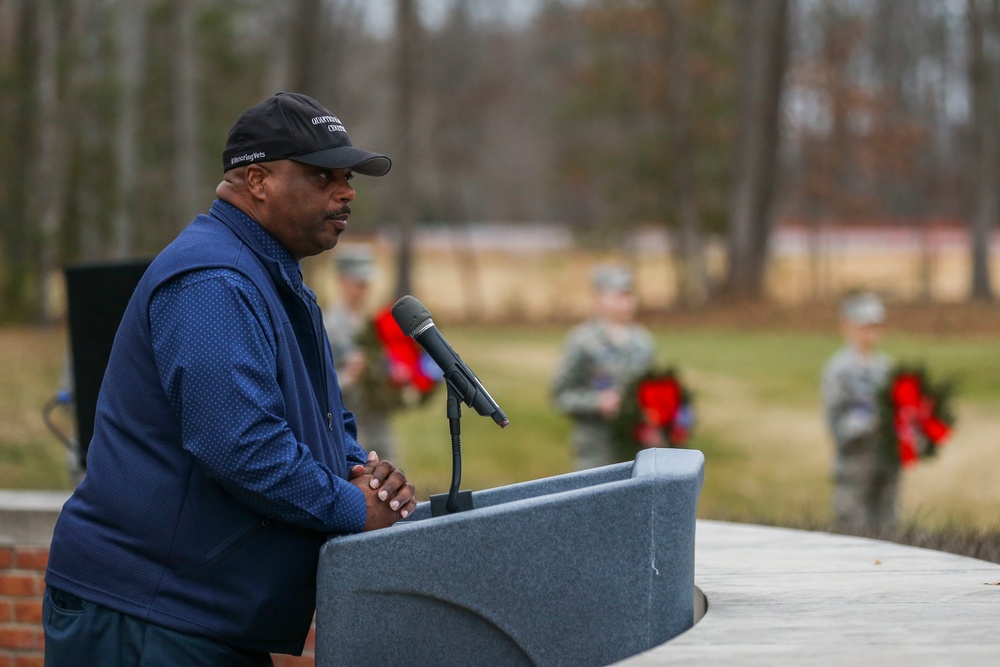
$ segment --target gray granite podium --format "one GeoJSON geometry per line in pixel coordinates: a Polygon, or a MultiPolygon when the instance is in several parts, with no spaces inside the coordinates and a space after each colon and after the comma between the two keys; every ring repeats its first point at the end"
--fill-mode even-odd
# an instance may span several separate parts
{"type": "Polygon", "coordinates": [[[704,457],[697,449],[654,449],[641,452],[634,461],[472,493],[474,510],[432,518],[429,503],[421,503],[410,518],[385,530],[330,539],[322,549],[318,574],[315,663],[320,666],[404,664],[409,665],[539,665],[604,666],[661,644],[690,628],[694,621],[694,563],[695,511],[703,480],[704,457]]]}

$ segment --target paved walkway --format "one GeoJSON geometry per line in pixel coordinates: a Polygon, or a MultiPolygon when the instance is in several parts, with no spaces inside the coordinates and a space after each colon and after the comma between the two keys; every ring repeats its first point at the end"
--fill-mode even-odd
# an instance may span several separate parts
{"type": "MultiPolygon", "coordinates": [[[[777,528],[699,520],[696,533],[696,584],[708,599],[708,611],[692,629],[664,645],[617,664],[621,667],[655,667],[675,665],[739,667],[809,665],[836,666],[917,667],[949,665],[972,666],[1000,665],[1000,565],[966,557],[875,540],[777,528]]],[[[0,501],[13,511],[0,516],[0,542],[48,544],[52,524],[67,493],[0,492],[0,501]]]]}
{"type": "Polygon", "coordinates": [[[865,665],[914,667],[948,665],[1000,665],[1000,565],[971,558],[875,540],[804,531],[699,520],[696,539],[696,584],[707,597],[708,611],[692,629],[664,645],[617,664],[630,667],[677,665],[741,667],[752,665],[865,665]]]}

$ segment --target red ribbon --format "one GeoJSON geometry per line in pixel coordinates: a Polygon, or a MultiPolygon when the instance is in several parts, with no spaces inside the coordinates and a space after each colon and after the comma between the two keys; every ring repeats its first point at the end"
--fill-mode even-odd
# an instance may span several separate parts
{"type": "Polygon", "coordinates": [[[403,332],[392,316],[391,308],[387,308],[373,317],[376,334],[381,342],[389,363],[390,378],[397,387],[411,385],[421,393],[427,393],[435,387],[437,380],[429,376],[424,372],[421,362],[423,352],[415,340],[403,332]]]}
{"type": "Polygon", "coordinates": [[[661,430],[669,427],[671,443],[682,444],[687,438],[687,430],[675,422],[682,403],[683,389],[674,377],[662,377],[644,380],[637,386],[636,397],[645,421],[635,426],[635,440],[647,446],[654,446],[659,439],[661,430]]]}
{"type": "Polygon", "coordinates": [[[894,409],[894,424],[897,437],[900,460],[904,467],[912,466],[919,459],[918,442],[920,436],[925,437],[935,447],[940,446],[950,433],[950,429],[948,425],[936,417],[934,413],[935,405],[932,399],[924,395],[920,377],[915,374],[903,373],[895,378],[891,387],[890,396],[894,409]]]}
{"type": "Polygon", "coordinates": [[[648,423],[654,426],[661,427],[668,425],[675,417],[681,402],[681,389],[675,379],[668,377],[645,380],[640,383],[637,389],[637,396],[640,407],[648,423]]]}

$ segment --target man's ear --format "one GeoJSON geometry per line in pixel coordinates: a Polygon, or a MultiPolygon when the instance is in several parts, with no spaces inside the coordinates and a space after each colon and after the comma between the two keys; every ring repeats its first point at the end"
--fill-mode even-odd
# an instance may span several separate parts
{"type": "Polygon", "coordinates": [[[265,196],[265,181],[270,171],[258,164],[250,164],[245,169],[245,180],[248,193],[256,199],[263,200],[265,196]]]}

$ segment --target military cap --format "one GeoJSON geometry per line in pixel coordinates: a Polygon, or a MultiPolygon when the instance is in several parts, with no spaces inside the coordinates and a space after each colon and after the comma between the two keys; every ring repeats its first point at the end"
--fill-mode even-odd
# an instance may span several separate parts
{"type": "Polygon", "coordinates": [[[605,264],[595,268],[592,275],[592,284],[594,289],[601,292],[605,291],[626,292],[632,291],[633,287],[633,279],[630,271],[624,266],[613,264],[605,264]]]}
{"type": "Polygon", "coordinates": [[[841,315],[844,320],[857,324],[865,325],[883,323],[885,316],[885,308],[878,296],[869,292],[865,292],[849,296],[842,302],[841,315]]]}
{"type": "Polygon", "coordinates": [[[335,251],[334,260],[337,271],[344,278],[358,282],[371,282],[374,272],[374,259],[372,251],[365,247],[342,247],[335,251]]]}

